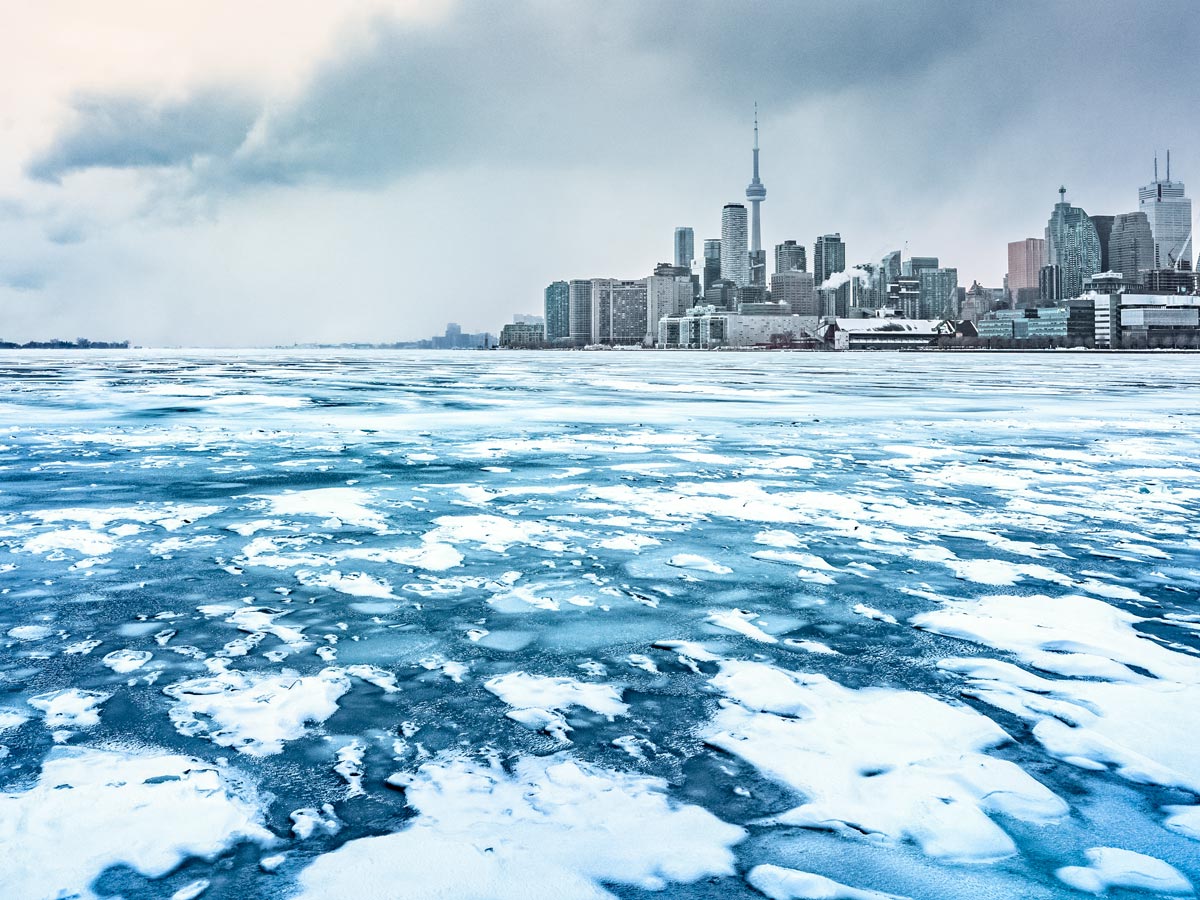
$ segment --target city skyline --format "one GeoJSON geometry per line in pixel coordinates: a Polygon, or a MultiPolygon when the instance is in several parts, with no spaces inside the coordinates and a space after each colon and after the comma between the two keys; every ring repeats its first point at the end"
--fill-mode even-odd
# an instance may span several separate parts
{"type": "Polygon", "coordinates": [[[0,156],[0,339],[90,336],[150,344],[239,345],[384,336],[400,341],[440,331],[448,317],[472,328],[497,329],[513,310],[533,308],[544,285],[572,273],[629,278],[671,258],[667,235],[682,223],[695,230],[696,249],[719,232],[721,206],[744,201],[754,100],[762,107],[763,182],[771,181],[771,204],[763,211],[761,244],[769,259],[776,244],[840,231],[849,263],[874,262],[906,243],[911,254],[934,253],[960,270],[960,283],[1001,284],[1009,242],[1042,234],[1049,197],[1061,183],[1090,215],[1131,214],[1155,150],[1172,149],[1172,178],[1197,180],[1200,127],[1188,117],[1158,114],[1185,101],[1188,78],[1160,79],[1160,59],[1187,59],[1198,29],[1185,4],[1062,4],[1030,11],[928,4],[901,11],[870,3],[815,4],[807,17],[772,16],[770,6],[616,9],[580,4],[570,12],[520,3],[503,15],[472,4],[372,4],[354,9],[288,6],[289,35],[276,34],[281,5],[244,13],[222,3],[188,17],[117,2],[100,13],[75,4],[22,11],[4,40],[6,139],[0,156]],[[723,43],[731,16],[763,19],[754,49],[723,43]],[[490,291],[433,303],[448,275],[488,280],[490,291]],[[564,49],[598,29],[611,36],[604,60],[579,60],[564,49]],[[1092,121],[1098,107],[1128,111],[1122,135],[1096,137],[1092,121]],[[1121,77],[1070,75],[1107,51],[1120,53],[1121,77]],[[679,109],[675,141],[646,138],[671,109],[679,109]],[[881,127],[894,114],[906,127],[884,139],[881,127]],[[846,56],[847,33],[863,52],[846,56]]]}

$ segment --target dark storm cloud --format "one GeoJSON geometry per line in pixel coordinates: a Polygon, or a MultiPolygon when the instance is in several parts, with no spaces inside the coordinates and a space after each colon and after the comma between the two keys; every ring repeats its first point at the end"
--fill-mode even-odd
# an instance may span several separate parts
{"type": "Polygon", "coordinates": [[[244,96],[210,89],[182,100],[159,102],[127,96],[87,98],[79,104],[75,121],[28,168],[44,181],[84,168],[192,167],[203,187],[229,190],[248,183],[295,183],[315,179],[346,183],[374,183],[410,171],[496,161],[591,163],[628,160],[647,153],[643,134],[676,118],[745,116],[748,98],[755,97],[780,109],[826,92],[918,74],[981,39],[990,6],[972,3],[911,4],[853,0],[807,4],[702,2],[698,3],[582,5],[544,4],[463,4],[446,23],[415,26],[380,17],[365,39],[341,46],[295,98],[254,110],[244,96]]]}
{"type": "Polygon", "coordinates": [[[35,157],[28,166],[29,175],[39,180],[56,181],[69,172],[91,168],[129,168],[189,166],[206,157],[226,157],[242,143],[257,114],[253,103],[232,91],[206,88],[182,99],[160,101],[132,95],[80,97],[74,104],[75,117],[51,147],[35,157]]]}

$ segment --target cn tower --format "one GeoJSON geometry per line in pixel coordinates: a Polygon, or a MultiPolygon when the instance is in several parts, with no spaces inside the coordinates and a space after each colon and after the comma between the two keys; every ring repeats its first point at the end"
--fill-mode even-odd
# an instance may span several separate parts
{"type": "Polygon", "coordinates": [[[746,190],[746,199],[751,205],[752,214],[751,223],[751,241],[750,251],[753,255],[762,251],[761,238],[760,205],[766,196],[766,190],[759,177],[759,148],[757,114],[757,106],[755,102],[754,113],[753,178],[746,190]]]}

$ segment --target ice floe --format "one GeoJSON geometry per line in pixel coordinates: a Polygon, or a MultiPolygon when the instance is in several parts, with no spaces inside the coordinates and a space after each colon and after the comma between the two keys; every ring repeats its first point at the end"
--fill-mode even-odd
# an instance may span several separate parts
{"type": "Polygon", "coordinates": [[[387,520],[383,514],[368,505],[375,499],[373,492],[361,488],[341,487],[284,492],[270,495],[259,495],[256,499],[262,502],[270,515],[282,517],[322,518],[324,527],[339,528],[347,526],[359,527],[382,534],[387,532],[387,520]]]}
{"type": "Polygon", "coordinates": [[[36,900],[68,896],[94,897],[89,885],[110,866],[125,865],[150,878],[163,877],[191,857],[212,859],[243,840],[269,846],[275,839],[263,826],[256,792],[226,771],[186,756],[141,754],[86,748],[58,748],[43,763],[37,784],[23,792],[0,794],[0,858],[4,859],[2,882],[6,900],[36,900]]]}
{"type": "Polygon", "coordinates": [[[770,864],[754,866],[746,876],[747,882],[759,892],[772,900],[909,900],[897,895],[853,888],[823,876],[770,864]]]}
{"type": "Polygon", "coordinates": [[[73,688],[66,688],[37,695],[29,699],[29,704],[44,714],[46,726],[52,728],[92,728],[100,722],[100,706],[112,697],[111,693],[73,688]]]}
{"type": "Polygon", "coordinates": [[[520,758],[508,770],[447,754],[422,766],[404,789],[409,804],[418,814],[408,827],[391,835],[358,839],[318,858],[298,875],[302,900],[384,900],[395,896],[399,884],[409,900],[475,897],[491,900],[525,900],[534,895],[559,900],[612,900],[606,883],[660,890],[669,885],[734,873],[732,848],[745,833],[696,806],[676,804],[667,797],[665,781],[621,773],[562,756],[520,758]]]}
{"type": "Polygon", "coordinates": [[[1004,858],[1017,852],[1014,842],[989,815],[997,813],[1040,824],[1056,821],[1068,811],[1064,801],[1013,763],[984,753],[1011,740],[1008,735],[989,719],[964,706],[951,705],[921,693],[879,688],[849,689],[821,675],[800,674],[755,662],[724,661],[712,684],[729,698],[703,735],[711,745],[747,760],[764,774],[791,787],[806,798],[801,805],[772,819],[777,823],[916,842],[927,855],[945,859],[978,861],[1004,858]]]}
{"type": "Polygon", "coordinates": [[[350,689],[350,682],[341,669],[327,668],[313,675],[302,676],[287,668],[277,673],[244,672],[217,666],[210,675],[178,682],[164,688],[164,693],[174,701],[169,713],[172,723],[181,734],[203,737],[221,746],[227,746],[252,756],[263,756],[281,753],[285,742],[302,737],[310,724],[319,724],[336,712],[338,699],[350,689]]]}
{"type": "Polygon", "coordinates": [[[1131,851],[1109,847],[1098,847],[1084,851],[1090,865],[1061,867],[1055,873],[1060,880],[1079,891],[1096,894],[1104,893],[1110,888],[1123,888],[1175,895],[1193,893],[1192,885],[1177,869],[1159,859],[1131,851]]]}
{"type": "Polygon", "coordinates": [[[612,685],[582,682],[566,677],[543,676],[519,671],[494,677],[484,682],[484,687],[512,708],[506,716],[532,730],[543,731],[564,742],[571,730],[562,712],[573,707],[581,707],[611,719],[628,711],[628,706],[621,699],[621,692],[612,685]]]}

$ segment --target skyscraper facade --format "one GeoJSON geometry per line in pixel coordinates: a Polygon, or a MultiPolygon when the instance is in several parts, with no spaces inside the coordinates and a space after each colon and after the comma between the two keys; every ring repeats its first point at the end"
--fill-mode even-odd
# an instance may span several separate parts
{"type": "Polygon", "coordinates": [[[721,277],[734,282],[740,288],[750,283],[749,256],[747,237],[747,211],[743,204],[731,203],[724,206],[722,214],[721,261],[721,277]]]}
{"type": "Polygon", "coordinates": [[[806,249],[804,245],[799,244],[794,240],[786,240],[782,243],[775,246],[775,273],[782,273],[788,272],[793,270],[806,271],[807,267],[806,249]]]}
{"type": "Polygon", "coordinates": [[[1083,209],[1067,203],[1065,199],[1066,187],[1059,187],[1060,201],[1055,205],[1046,229],[1046,245],[1047,263],[1059,269],[1060,299],[1072,299],[1082,294],[1084,279],[1100,271],[1101,260],[1100,241],[1096,227],[1083,209]]]}
{"type": "Polygon", "coordinates": [[[1154,241],[1147,214],[1139,211],[1115,216],[1109,240],[1109,264],[1106,270],[1121,273],[1126,284],[1142,284],[1148,272],[1154,269],[1154,241]]]}
{"type": "Polygon", "coordinates": [[[1106,215],[1091,215],[1091,220],[1097,231],[1100,243],[1100,272],[1111,271],[1109,256],[1109,245],[1111,234],[1116,216],[1106,215]]]}
{"type": "Polygon", "coordinates": [[[793,268],[788,270],[779,271],[772,275],[770,283],[772,301],[787,304],[792,314],[808,316],[818,316],[820,312],[813,274],[793,268]]]}
{"type": "Polygon", "coordinates": [[[1185,195],[1185,187],[1182,182],[1172,181],[1170,177],[1170,159],[1168,154],[1165,180],[1159,180],[1157,159],[1155,163],[1155,178],[1152,184],[1139,188],[1139,210],[1147,215],[1153,237],[1154,249],[1154,269],[1192,268],[1192,242],[1191,201],[1185,195]]]}
{"type": "Polygon", "coordinates": [[[690,273],[694,258],[694,230],[689,227],[676,227],[674,241],[674,266],[679,267],[686,267],[690,273]]]}
{"type": "Polygon", "coordinates": [[[918,278],[921,271],[925,269],[938,269],[940,260],[936,257],[929,257],[915,256],[903,261],[902,268],[902,274],[909,277],[918,278]]]}
{"type": "Polygon", "coordinates": [[[574,279],[569,282],[568,296],[569,322],[569,339],[574,346],[584,346],[594,342],[592,338],[592,281],[588,279],[574,279]]]}
{"type": "Polygon", "coordinates": [[[813,256],[813,273],[816,284],[819,288],[836,272],[845,271],[846,249],[839,232],[820,236],[816,239],[813,256]]]}
{"type": "Polygon", "coordinates": [[[886,297],[887,289],[889,285],[902,276],[901,253],[900,249],[889,253],[881,259],[878,277],[882,294],[886,297]]]}
{"type": "Polygon", "coordinates": [[[1008,263],[1007,284],[1015,306],[1033,305],[1039,295],[1039,273],[1045,262],[1045,241],[1041,238],[1028,238],[1008,244],[1008,263]]]}
{"type": "Polygon", "coordinates": [[[919,288],[918,311],[918,318],[929,319],[956,318],[958,314],[958,284],[956,268],[933,268],[923,267],[917,270],[916,276],[919,288]]]}
{"type": "Polygon", "coordinates": [[[706,293],[713,282],[721,278],[721,241],[717,239],[705,239],[703,246],[704,259],[703,264],[703,289],[706,293]]]}
{"type": "Polygon", "coordinates": [[[547,343],[552,344],[565,341],[570,335],[570,320],[569,287],[567,281],[555,281],[546,287],[544,294],[544,307],[545,339],[547,343]]]}

